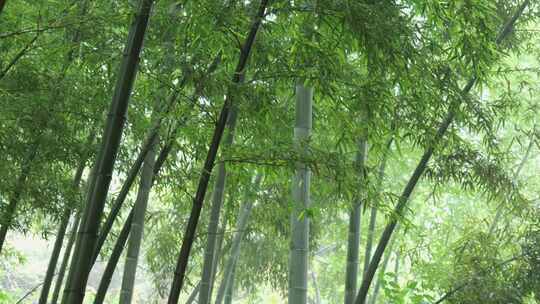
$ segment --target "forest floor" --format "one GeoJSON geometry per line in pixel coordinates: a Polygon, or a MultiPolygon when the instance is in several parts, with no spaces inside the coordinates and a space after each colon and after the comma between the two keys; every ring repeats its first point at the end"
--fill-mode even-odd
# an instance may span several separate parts
{"type": "MultiPolygon", "coordinates": [[[[8,239],[8,243],[12,258],[6,263],[4,260],[0,266],[0,290],[10,295],[11,299],[18,299],[26,294],[33,289],[35,290],[25,303],[32,303],[39,298],[40,289],[35,287],[40,285],[43,281],[53,246],[54,242],[54,236],[50,236],[48,240],[30,235],[17,234],[8,239]]],[[[138,271],[142,271],[135,284],[136,298],[149,298],[152,287],[149,282],[152,282],[144,278],[151,275],[144,271],[145,264],[138,271]]],[[[88,288],[89,294],[96,290],[99,284],[101,278],[101,274],[107,263],[99,260],[98,260],[89,278],[88,288]]],[[[121,286],[121,274],[116,270],[112,280],[109,291],[112,298],[119,293],[121,286]]],[[[3,302],[0,297],[0,304],[3,302]]],[[[122,268],[116,268],[122,270],[122,268]]]]}

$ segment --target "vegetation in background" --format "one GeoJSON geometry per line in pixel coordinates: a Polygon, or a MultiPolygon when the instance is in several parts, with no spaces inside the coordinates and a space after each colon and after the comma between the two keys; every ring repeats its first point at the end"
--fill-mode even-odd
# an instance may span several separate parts
{"type": "Polygon", "coordinates": [[[0,0],[0,249],[0,303],[230,303],[353,304],[402,303],[540,303],[540,25],[540,2],[533,0],[391,0],[210,0],[50,1],[0,0]]]}

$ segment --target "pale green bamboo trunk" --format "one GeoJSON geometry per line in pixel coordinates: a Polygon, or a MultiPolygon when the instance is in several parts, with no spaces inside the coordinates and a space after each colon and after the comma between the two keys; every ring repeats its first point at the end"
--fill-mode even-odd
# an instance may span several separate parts
{"type": "Polygon", "coordinates": [[[220,213],[223,200],[225,185],[226,173],[224,163],[220,163],[218,166],[218,171],[213,191],[211,211],[210,216],[210,220],[208,225],[207,240],[204,252],[204,256],[198,302],[207,304],[211,303],[213,270],[215,269],[215,247],[217,239],[217,234],[219,223],[220,213]]]}
{"type": "Polygon", "coordinates": [[[106,266],[103,272],[94,300],[94,304],[101,304],[104,302],[107,292],[109,286],[112,280],[113,275],[123,250],[129,236],[132,221],[134,214],[134,209],[132,208],[128,216],[125,221],[123,226],[118,236],[106,266]]]}
{"type": "MultiPolygon", "coordinates": [[[[225,237],[225,233],[229,218],[225,217],[221,226],[218,232],[218,239],[216,243],[216,246],[214,254],[214,259],[212,273],[211,284],[210,288],[212,291],[215,285],[215,281],[220,264],[223,264],[224,258],[222,258],[223,246],[223,242],[225,237]]],[[[229,200],[230,204],[229,205],[230,207],[233,203],[235,198],[230,197],[229,200]]]]}
{"type": "MultiPolygon", "coordinates": [[[[217,260],[215,256],[218,237],[217,236],[219,226],[219,222],[223,201],[227,174],[224,161],[218,164],[218,169],[213,191],[210,219],[208,227],[208,232],[207,241],[205,249],[201,280],[201,287],[199,293],[199,299],[198,303],[203,304],[211,304],[212,288],[212,280],[214,276],[213,272],[216,268],[215,264],[217,260]]],[[[227,134],[223,144],[225,149],[229,148],[233,143],[237,117],[237,108],[234,106],[229,115],[226,126],[227,130],[227,134]]]]}
{"type": "Polygon", "coordinates": [[[122,207],[136,179],[147,155],[152,148],[152,145],[159,132],[160,124],[154,124],[145,138],[138,155],[128,172],[120,190],[112,205],[112,206],[104,222],[101,226],[94,250],[92,261],[92,265],[94,264],[98,257],[102,247],[105,243],[106,239],[110,232],[117,217],[120,213],[122,207]]]}
{"type": "Polygon", "coordinates": [[[394,275],[394,284],[397,285],[398,285],[399,281],[399,277],[400,261],[400,256],[399,252],[396,252],[395,255],[394,275]]]}
{"type": "Polygon", "coordinates": [[[61,288],[62,288],[63,281],[69,260],[71,256],[72,250],[75,240],[80,221],[80,214],[77,213],[74,220],[68,242],[65,249],[60,268],[58,274],[53,293],[51,301],[51,304],[56,304],[58,300],[61,288]]]}
{"type": "Polygon", "coordinates": [[[72,261],[65,290],[65,295],[62,302],[66,304],[79,304],[83,302],[89,273],[91,268],[97,238],[98,228],[102,217],[117,154],[120,145],[125,119],[134,81],[138,70],[138,63],[149,18],[153,0],[141,0],[137,12],[130,30],[119,71],[114,93],[109,110],[108,118],[103,133],[100,151],[96,160],[96,174],[90,184],[91,196],[85,207],[72,261]]]}
{"type": "MultiPolygon", "coordinates": [[[[144,226],[146,211],[153,180],[157,149],[159,138],[157,135],[151,144],[151,147],[145,158],[141,174],[140,183],[136,201],[134,207],[134,214],[130,230],[126,257],[119,303],[122,304],[130,304],[133,295],[133,291],[136,275],[137,264],[144,231],[144,226]]],[[[159,102],[157,102],[154,111],[154,121],[159,114],[159,102]]]]}
{"type": "MultiPolygon", "coordinates": [[[[151,122],[152,128],[150,134],[156,133],[150,136],[149,148],[144,158],[137,197],[134,207],[134,213],[129,236],[125,263],[119,302],[121,304],[130,304],[132,300],[136,276],[136,272],[141,245],[144,233],[144,225],[146,212],[149,198],[156,172],[157,151],[159,140],[159,130],[163,121],[170,110],[176,98],[176,92],[172,91],[169,100],[162,106],[162,98],[160,95],[155,102],[151,122]]],[[[174,63],[174,30],[170,29],[165,32],[163,39],[166,51],[165,60],[161,73],[167,75],[172,74],[174,63]]],[[[158,89],[168,91],[166,87],[158,89]]],[[[174,17],[173,12],[170,17],[174,17]]]]}
{"type": "Polygon", "coordinates": [[[197,296],[200,289],[200,280],[192,291],[185,304],[192,304],[195,300],[197,296]]]}
{"type": "Polygon", "coordinates": [[[358,147],[358,151],[356,157],[356,166],[360,187],[359,186],[360,192],[357,196],[350,213],[349,222],[346,271],[345,290],[345,304],[352,304],[356,296],[359,260],[359,249],[361,233],[361,216],[362,202],[363,190],[365,161],[367,157],[367,144],[365,138],[363,137],[359,140],[358,147]]]}
{"type": "MultiPolygon", "coordinates": [[[[217,170],[217,174],[212,193],[212,201],[207,236],[207,241],[205,247],[203,264],[199,291],[198,304],[210,304],[214,285],[215,272],[217,269],[217,254],[220,250],[222,238],[218,237],[219,224],[221,212],[223,204],[227,175],[226,167],[224,162],[219,162],[217,170]]],[[[226,135],[223,144],[225,150],[231,146],[234,140],[234,135],[238,112],[236,105],[233,105],[227,119],[226,128],[226,135]]],[[[243,81],[242,77],[239,82],[243,81]]]]}
{"type": "MultiPolygon", "coordinates": [[[[373,239],[374,239],[376,222],[377,216],[377,207],[374,203],[371,207],[370,217],[368,230],[366,244],[364,264],[363,278],[365,275],[368,267],[371,260],[373,239]]],[[[383,156],[379,168],[377,183],[376,189],[381,193],[382,189],[382,185],[384,178],[387,160],[390,152],[393,140],[392,136],[387,142],[383,151],[383,156]]]]}
{"type": "Polygon", "coordinates": [[[235,262],[231,275],[227,284],[227,286],[224,298],[224,304],[231,304],[234,293],[234,288],[236,269],[236,264],[235,262]]]}
{"type": "MultiPolygon", "coordinates": [[[[309,216],[305,211],[310,205],[310,181],[311,173],[309,168],[305,162],[299,161],[296,164],[296,170],[292,185],[293,209],[291,215],[291,236],[289,266],[289,286],[288,303],[293,304],[303,304],[307,303],[307,289],[309,242],[309,216]]],[[[312,108],[313,88],[307,87],[303,84],[296,85],[296,108],[294,136],[294,142],[301,156],[305,156],[308,150],[308,143],[312,127],[312,108]]]]}
{"type": "Polygon", "coordinates": [[[372,252],[372,247],[373,241],[376,222],[377,213],[377,209],[374,205],[370,207],[370,211],[369,224],[366,239],[366,244],[364,256],[364,274],[369,265],[372,252]]]}
{"type": "Polygon", "coordinates": [[[257,193],[260,187],[262,176],[262,174],[257,174],[252,189],[247,189],[245,195],[245,199],[239,212],[239,215],[237,220],[236,229],[232,242],[231,252],[229,257],[226,262],[221,283],[218,290],[215,303],[220,304],[223,302],[227,290],[227,286],[230,282],[231,277],[240,252],[241,242],[244,235],[253,205],[253,201],[255,198],[251,196],[257,193]]]}

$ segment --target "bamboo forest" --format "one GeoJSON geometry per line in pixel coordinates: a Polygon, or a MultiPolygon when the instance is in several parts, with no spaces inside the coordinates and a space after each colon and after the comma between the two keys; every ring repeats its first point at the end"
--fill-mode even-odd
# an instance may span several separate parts
{"type": "Polygon", "coordinates": [[[540,304],[540,0],[0,0],[0,304],[162,303],[203,304],[386,304],[540,304]]]}

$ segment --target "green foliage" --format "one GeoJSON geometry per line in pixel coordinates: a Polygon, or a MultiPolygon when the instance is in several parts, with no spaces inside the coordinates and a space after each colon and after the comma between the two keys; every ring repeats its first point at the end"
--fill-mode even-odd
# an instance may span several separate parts
{"type": "Polygon", "coordinates": [[[383,287],[386,298],[393,303],[398,303],[402,304],[409,303],[416,303],[420,304],[427,303],[432,303],[435,299],[421,288],[418,288],[418,282],[413,281],[409,281],[406,285],[402,287],[395,281],[397,274],[393,273],[387,273],[383,282],[383,287]]]}
{"type": "MultiPolygon", "coordinates": [[[[155,3],[145,41],[108,200],[113,201],[151,125],[152,112],[156,101],[173,101],[170,111],[163,113],[160,148],[169,147],[171,152],[155,180],[148,209],[143,249],[148,270],[156,297],[166,297],[209,140],[226,95],[233,96],[239,115],[233,146],[219,151],[218,161],[227,164],[226,195],[221,224],[225,232],[222,256],[227,257],[243,192],[249,189],[255,171],[265,175],[260,191],[252,196],[255,203],[242,246],[236,273],[237,293],[252,302],[261,301],[270,288],[276,297],[286,293],[289,249],[292,175],[298,160],[308,165],[312,172],[311,206],[299,215],[311,218],[310,267],[317,275],[319,291],[324,303],[343,302],[348,214],[357,197],[364,199],[361,250],[363,256],[370,206],[378,209],[375,242],[388,219],[397,217],[401,228],[396,242],[402,267],[396,274],[387,268],[378,302],[403,303],[429,303],[467,282],[446,300],[450,303],[515,303],[540,301],[538,209],[540,131],[538,117],[539,72],[538,3],[533,1],[501,46],[497,46],[498,32],[522,1],[465,0],[439,1],[384,1],[362,0],[272,1],[257,35],[242,84],[231,83],[240,48],[260,1],[190,1],[162,0],[155,3]],[[309,153],[298,153],[293,144],[294,84],[300,80],[314,88],[313,134],[305,144],[309,153]],[[435,144],[435,152],[404,216],[392,211],[423,150],[435,144]],[[436,127],[452,108],[456,119],[441,142],[433,143],[436,127]],[[360,138],[368,142],[366,166],[360,172],[355,158],[360,138]],[[471,77],[479,82],[468,95],[460,90],[471,77]],[[387,156],[387,170],[381,175],[378,168],[387,156]],[[501,216],[490,233],[490,227],[500,210],[501,216]]],[[[72,186],[74,172],[81,161],[86,163],[83,180],[87,180],[101,138],[88,142],[89,134],[101,134],[136,1],[9,1],[0,15],[0,76],[0,122],[0,225],[10,224],[10,232],[52,237],[65,208],[81,209],[86,192],[72,186]],[[8,203],[21,192],[15,214],[9,214],[8,203]],[[24,54],[10,66],[22,50],[24,54]]],[[[209,211],[205,202],[188,270],[185,293],[198,283],[207,233],[209,211]]],[[[100,257],[106,259],[135,196],[131,193],[100,257]]],[[[13,250],[2,251],[2,261],[11,261],[13,250]]],[[[309,297],[316,298],[314,283],[309,282],[309,297]]]]}
{"type": "Polygon", "coordinates": [[[0,291],[0,303],[5,304],[13,303],[16,299],[14,295],[13,295],[9,292],[4,291],[0,291]]]}

